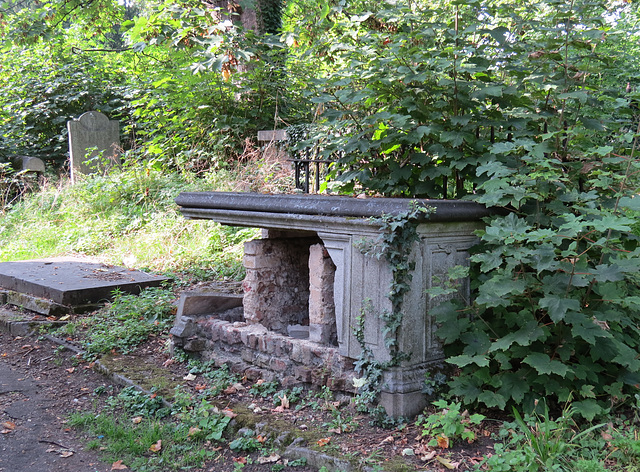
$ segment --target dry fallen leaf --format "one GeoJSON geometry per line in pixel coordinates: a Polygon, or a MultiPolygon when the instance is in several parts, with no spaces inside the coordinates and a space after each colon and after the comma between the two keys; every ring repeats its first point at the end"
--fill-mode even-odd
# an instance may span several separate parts
{"type": "Polygon", "coordinates": [[[317,444],[322,447],[327,445],[330,442],[331,438],[332,437],[325,437],[327,438],[323,438],[317,441],[317,444]]]}
{"type": "Polygon", "coordinates": [[[188,436],[191,437],[197,435],[200,431],[201,433],[201,429],[197,427],[190,427],[189,429],[188,436]]]}
{"type": "Polygon", "coordinates": [[[206,389],[207,388],[207,384],[196,384],[195,389],[197,391],[201,391],[206,389]]]}
{"type": "Polygon", "coordinates": [[[237,393],[237,389],[233,386],[230,386],[223,390],[223,393],[229,395],[237,393]]]}
{"type": "Polygon", "coordinates": [[[280,407],[281,405],[284,409],[288,409],[290,408],[290,404],[289,400],[286,395],[283,395],[277,398],[280,398],[280,407]]]}
{"type": "Polygon", "coordinates": [[[132,418],[132,422],[135,424],[137,424],[141,423],[143,418],[140,416],[132,418]]]}
{"type": "Polygon", "coordinates": [[[278,459],[279,461],[281,456],[277,454],[271,454],[271,455],[264,457],[258,457],[256,461],[260,464],[274,463],[278,461],[278,459]]]}
{"type": "Polygon", "coordinates": [[[175,359],[169,358],[163,364],[162,363],[163,367],[168,367],[168,366],[173,364],[177,361],[173,360],[175,359]]]}
{"type": "Polygon", "coordinates": [[[449,438],[445,435],[438,435],[436,439],[437,439],[437,443],[439,448],[445,449],[449,448],[450,444],[449,442],[449,438]]]}
{"type": "Polygon", "coordinates": [[[16,428],[16,424],[14,422],[10,421],[6,421],[2,423],[2,427],[5,429],[12,430],[16,428]]]}
{"type": "Polygon", "coordinates": [[[60,318],[59,317],[59,321],[65,321],[70,319],[70,315],[65,315],[60,318]]]}
{"type": "Polygon", "coordinates": [[[438,453],[434,450],[420,456],[420,459],[423,461],[429,461],[433,459],[436,455],[438,453]]]}
{"type": "Polygon", "coordinates": [[[156,443],[150,446],[149,450],[153,452],[159,452],[162,448],[162,440],[158,440],[156,443]]]}
{"type": "Polygon", "coordinates": [[[122,464],[122,460],[118,460],[112,464],[112,466],[111,470],[124,470],[129,468],[126,465],[122,464]]]}
{"type": "Polygon", "coordinates": [[[435,459],[448,469],[452,470],[457,468],[459,464],[459,462],[452,462],[449,460],[445,458],[440,456],[436,456],[435,459]]]}
{"type": "Polygon", "coordinates": [[[191,373],[190,373],[183,377],[184,380],[191,381],[195,380],[197,376],[191,373]]]}
{"type": "Polygon", "coordinates": [[[74,453],[73,451],[67,450],[66,451],[62,451],[59,455],[60,457],[65,458],[72,456],[74,453]]]}
{"type": "Polygon", "coordinates": [[[72,368],[64,369],[69,373],[73,373],[75,371],[75,367],[70,367],[72,368]]]}
{"type": "Polygon", "coordinates": [[[231,409],[227,408],[226,408],[221,411],[221,412],[223,415],[233,419],[234,418],[237,416],[237,413],[233,412],[231,409]]]}

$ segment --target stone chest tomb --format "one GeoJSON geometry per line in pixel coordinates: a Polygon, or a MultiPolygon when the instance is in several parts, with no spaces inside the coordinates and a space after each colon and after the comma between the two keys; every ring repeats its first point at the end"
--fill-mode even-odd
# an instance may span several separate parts
{"type": "MultiPolygon", "coordinates": [[[[227,315],[203,319],[195,309],[178,310],[185,319],[178,319],[172,333],[183,344],[197,339],[196,332],[205,340],[192,349],[216,358],[239,356],[246,367],[256,366],[276,373],[280,379],[292,383],[301,381],[327,385],[332,388],[353,391],[353,361],[360,356],[362,348],[353,331],[365,308],[364,343],[377,361],[386,362],[391,358],[384,339],[384,322],[376,315],[392,308],[388,295],[392,277],[392,269],[384,257],[374,257],[361,250],[362,243],[378,241],[382,227],[374,218],[407,212],[411,199],[360,198],[307,195],[267,195],[243,193],[197,192],[180,194],[176,200],[184,217],[195,219],[210,219],[227,225],[263,228],[263,237],[246,243],[244,259],[246,277],[243,283],[244,296],[234,304],[244,307],[231,318],[227,315]]],[[[473,231],[482,227],[481,218],[490,213],[486,208],[471,202],[448,200],[418,200],[435,210],[417,226],[420,240],[411,247],[410,259],[415,262],[410,291],[404,298],[402,308],[404,317],[396,338],[400,351],[409,354],[409,359],[384,372],[380,400],[389,415],[411,416],[420,412],[427,401],[422,389],[427,371],[440,363],[443,354],[435,337],[435,326],[429,312],[441,299],[432,299],[425,292],[454,265],[468,265],[468,249],[477,241],[473,231]]],[[[180,303],[186,307],[189,303],[187,294],[180,303]]],[[[468,285],[463,284],[459,291],[468,293],[468,285]]]]}

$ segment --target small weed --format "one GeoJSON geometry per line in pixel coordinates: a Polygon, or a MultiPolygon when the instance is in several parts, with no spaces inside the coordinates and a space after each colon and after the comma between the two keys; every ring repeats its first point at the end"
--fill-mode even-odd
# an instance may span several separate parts
{"type": "Polygon", "coordinates": [[[428,444],[433,447],[447,448],[451,446],[454,440],[462,439],[472,443],[475,439],[475,434],[470,428],[471,425],[479,425],[486,417],[479,414],[469,415],[466,410],[461,412],[461,403],[448,403],[444,400],[439,400],[432,403],[439,411],[433,414],[426,416],[421,415],[416,422],[416,426],[423,426],[422,436],[428,436],[432,437],[428,444]]]}
{"type": "Polygon", "coordinates": [[[152,418],[152,417],[159,418],[166,417],[170,413],[168,408],[164,407],[161,397],[156,396],[152,391],[151,395],[142,392],[132,386],[124,388],[116,397],[110,397],[106,400],[106,404],[113,409],[117,408],[121,408],[131,415],[152,418]]]}
{"type": "Polygon", "coordinates": [[[333,408],[331,412],[333,418],[330,422],[322,424],[325,427],[327,427],[329,432],[333,432],[339,434],[347,432],[352,432],[357,428],[358,424],[356,420],[351,416],[343,416],[340,410],[333,408]]]}
{"type": "Polygon", "coordinates": [[[257,396],[264,398],[274,395],[278,391],[279,383],[277,380],[271,381],[265,381],[260,379],[248,390],[252,395],[257,396]]]}
{"type": "Polygon", "coordinates": [[[159,333],[169,328],[172,321],[170,316],[174,308],[172,303],[174,296],[170,290],[164,288],[152,287],[144,290],[137,296],[123,293],[118,291],[114,292],[114,301],[85,321],[89,329],[83,342],[83,346],[88,353],[95,355],[115,350],[125,353],[132,351],[139,344],[147,340],[149,335],[159,333]]]}
{"type": "Polygon", "coordinates": [[[255,436],[255,432],[251,430],[244,430],[241,435],[230,443],[229,446],[230,449],[235,452],[252,452],[258,450],[261,446],[261,444],[255,436]]]}
{"type": "Polygon", "coordinates": [[[307,458],[303,457],[302,458],[291,461],[289,461],[287,465],[290,467],[302,467],[306,466],[307,462],[307,458]]]}

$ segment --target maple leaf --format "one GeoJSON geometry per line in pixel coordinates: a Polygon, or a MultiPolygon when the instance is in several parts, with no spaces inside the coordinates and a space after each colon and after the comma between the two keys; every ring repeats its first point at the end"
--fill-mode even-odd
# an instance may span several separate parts
{"type": "Polygon", "coordinates": [[[152,452],[159,452],[162,448],[162,440],[158,440],[158,441],[150,446],[149,450],[152,452]]]}
{"type": "Polygon", "coordinates": [[[112,464],[112,466],[111,470],[124,470],[129,468],[126,465],[122,464],[122,460],[118,460],[112,464]]]}
{"type": "Polygon", "coordinates": [[[442,434],[444,435],[438,435],[436,439],[438,447],[443,448],[441,449],[446,449],[450,447],[449,439],[446,435],[442,434]]]}

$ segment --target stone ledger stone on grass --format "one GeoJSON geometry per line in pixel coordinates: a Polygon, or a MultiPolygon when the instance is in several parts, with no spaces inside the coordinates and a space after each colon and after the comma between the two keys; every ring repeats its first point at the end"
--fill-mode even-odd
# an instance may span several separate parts
{"type": "Polygon", "coordinates": [[[0,263],[0,287],[9,290],[50,300],[58,304],[73,307],[95,304],[110,299],[115,289],[128,293],[138,294],[145,287],[159,286],[170,278],[116,266],[109,265],[88,259],[69,256],[64,257],[0,263]]]}
{"type": "Polygon", "coordinates": [[[67,122],[71,169],[71,181],[75,182],[79,174],[87,175],[98,172],[103,172],[116,165],[120,165],[120,136],[119,121],[111,120],[105,115],[96,111],[90,111],[83,114],[78,118],[67,122]]]}

